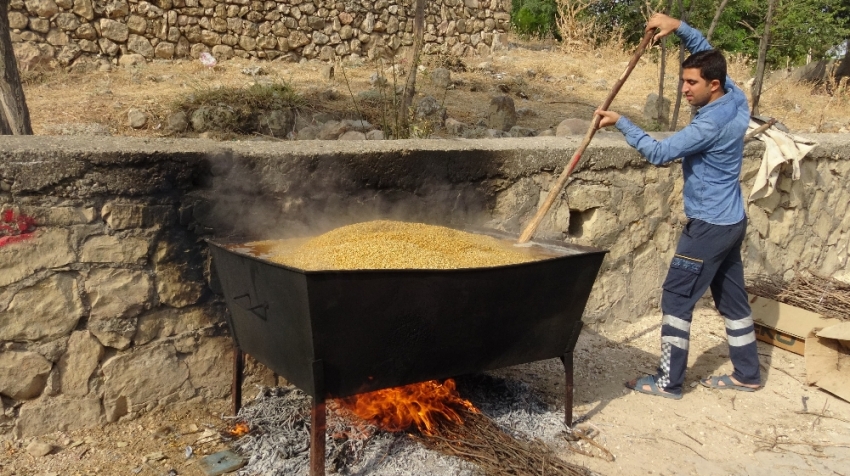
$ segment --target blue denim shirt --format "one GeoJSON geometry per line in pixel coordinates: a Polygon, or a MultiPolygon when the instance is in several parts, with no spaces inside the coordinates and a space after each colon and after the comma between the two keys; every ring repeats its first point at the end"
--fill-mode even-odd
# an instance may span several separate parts
{"type": "MultiPolygon", "coordinates": [[[[725,95],[700,108],[690,124],[662,141],[655,140],[625,117],[619,119],[615,125],[625,136],[627,143],[642,153],[651,164],[660,165],[682,157],[684,181],[684,210],[687,217],[701,220],[716,225],[730,225],[740,222],[745,216],[742,192],[739,181],[743,158],[744,137],[750,118],[746,96],[727,75],[724,87],[725,95]]],[[[701,33],[683,22],[676,32],[691,53],[712,49],[701,33]]]]}

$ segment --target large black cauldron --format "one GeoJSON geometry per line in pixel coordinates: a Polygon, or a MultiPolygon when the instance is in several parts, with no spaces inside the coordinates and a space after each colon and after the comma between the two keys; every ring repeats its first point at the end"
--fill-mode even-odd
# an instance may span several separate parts
{"type": "MultiPolygon", "coordinates": [[[[270,262],[210,240],[214,265],[230,312],[228,323],[238,348],[257,359],[314,398],[314,402],[434,379],[438,379],[557,357],[564,359],[567,377],[567,425],[572,421],[572,352],[582,326],[581,316],[606,251],[556,242],[535,242],[549,257],[532,262],[496,267],[444,270],[373,270],[305,271],[270,262]]],[[[487,231],[488,235],[515,240],[507,235],[487,231]]]]}

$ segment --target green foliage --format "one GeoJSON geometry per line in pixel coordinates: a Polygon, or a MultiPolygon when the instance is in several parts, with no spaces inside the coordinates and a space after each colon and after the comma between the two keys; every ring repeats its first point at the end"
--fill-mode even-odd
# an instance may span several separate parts
{"type": "Polygon", "coordinates": [[[588,9],[586,14],[596,16],[598,26],[602,32],[612,35],[617,32],[621,33],[625,41],[630,44],[637,44],[642,40],[645,21],[641,9],[644,5],[644,0],[595,0],[588,9]]]}
{"type": "MultiPolygon", "coordinates": [[[[829,50],[850,36],[850,3],[846,0],[777,0],[767,59],[768,63],[774,66],[803,63],[810,53],[813,60],[824,58],[829,50]]],[[[753,59],[757,58],[760,38],[764,31],[764,22],[767,12],[767,0],[733,0],[728,3],[721,16],[711,41],[713,46],[729,53],[738,53],[753,59]]],[[[596,16],[603,31],[612,32],[621,31],[628,43],[635,44],[642,38],[645,19],[641,9],[645,4],[644,0],[595,0],[588,13],[596,16]]],[[[704,32],[708,30],[720,1],[684,0],[684,11],[692,10],[688,23],[704,32]]],[[[670,15],[679,18],[683,15],[678,9],[678,2],[674,2],[674,7],[670,15]]]]}
{"type": "Polygon", "coordinates": [[[556,27],[557,15],[557,5],[556,0],[514,0],[512,7],[511,22],[514,28],[519,34],[537,37],[546,37],[552,35],[559,39],[558,31],[556,27]]]}

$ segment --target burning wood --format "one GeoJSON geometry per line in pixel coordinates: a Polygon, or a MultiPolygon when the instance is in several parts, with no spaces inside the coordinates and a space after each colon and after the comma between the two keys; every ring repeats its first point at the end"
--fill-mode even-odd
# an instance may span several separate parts
{"type": "Polygon", "coordinates": [[[444,421],[435,430],[433,435],[423,436],[419,438],[423,445],[441,452],[458,456],[473,462],[488,475],[504,475],[531,476],[547,474],[552,475],[587,476],[593,474],[589,469],[566,462],[556,456],[552,450],[541,441],[522,441],[507,434],[485,415],[475,412],[463,412],[463,422],[444,421]]]}
{"type": "MultiPolygon", "coordinates": [[[[590,470],[563,461],[542,441],[522,436],[519,431],[512,435],[458,394],[453,379],[442,382],[432,381],[358,395],[345,399],[328,402],[327,457],[331,468],[338,472],[346,471],[361,474],[386,474],[378,468],[395,464],[387,458],[391,453],[405,460],[395,463],[406,469],[400,472],[393,470],[391,474],[420,474],[425,468],[410,468],[410,460],[423,461],[424,456],[411,456],[411,452],[431,450],[443,455],[460,458],[470,463],[444,463],[447,474],[528,475],[591,475],[590,470]],[[463,464],[474,464],[467,470],[463,464]],[[411,447],[410,442],[420,443],[411,447]]],[[[238,417],[255,429],[248,436],[236,442],[236,446],[251,459],[242,474],[306,474],[309,437],[309,398],[295,388],[267,390],[256,404],[246,406],[238,417]]],[[[497,395],[502,406],[513,407],[511,395],[497,395]]],[[[494,395],[491,387],[487,394],[494,395]]]]}
{"type": "Polygon", "coordinates": [[[239,438],[245,435],[250,432],[250,427],[247,423],[239,421],[237,422],[230,428],[226,431],[227,435],[233,438],[239,438]]]}
{"type": "Polygon", "coordinates": [[[458,395],[454,380],[449,379],[442,383],[435,380],[362,394],[347,398],[342,401],[343,406],[364,420],[372,422],[379,427],[388,431],[403,431],[415,426],[424,435],[434,435],[442,422],[462,423],[461,412],[479,413],[469,401],[463,399],[458,395]]]}

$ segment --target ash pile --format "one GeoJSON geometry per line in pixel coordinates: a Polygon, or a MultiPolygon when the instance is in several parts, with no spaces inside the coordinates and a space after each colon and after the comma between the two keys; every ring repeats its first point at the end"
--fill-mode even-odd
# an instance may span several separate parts
{"type": "MultiPolygon", "coordinates": [[[[436,427],[390,431],[352,413],[344,401],[331,400],[327,402],[326,461],[328,472],[345,475],[406,476],[470,476],[504,474],[526,475],[539,474],[541,465],[547,468],[546,474],[591,475],[591,471],[555,456],[553,448],[570,449],[582,454],[591,454],[592,446],[601,447],[580,429],[571,431],[565,426],[563,409],[552,409],[524,382],[479,374],[460,377],[456,384],[460,394],[472,404],[472,411],[460,410],[462,421],[441,421],[436,427]]],[[[248,461],[237,474],[241,476],[270,475],[309,475],[310,420],[311,398],[293,386],[262,388],[255,400],[242,408],[236,418],[249,426],[250,432],[235,442],[232,447],[248,461]]]]}

